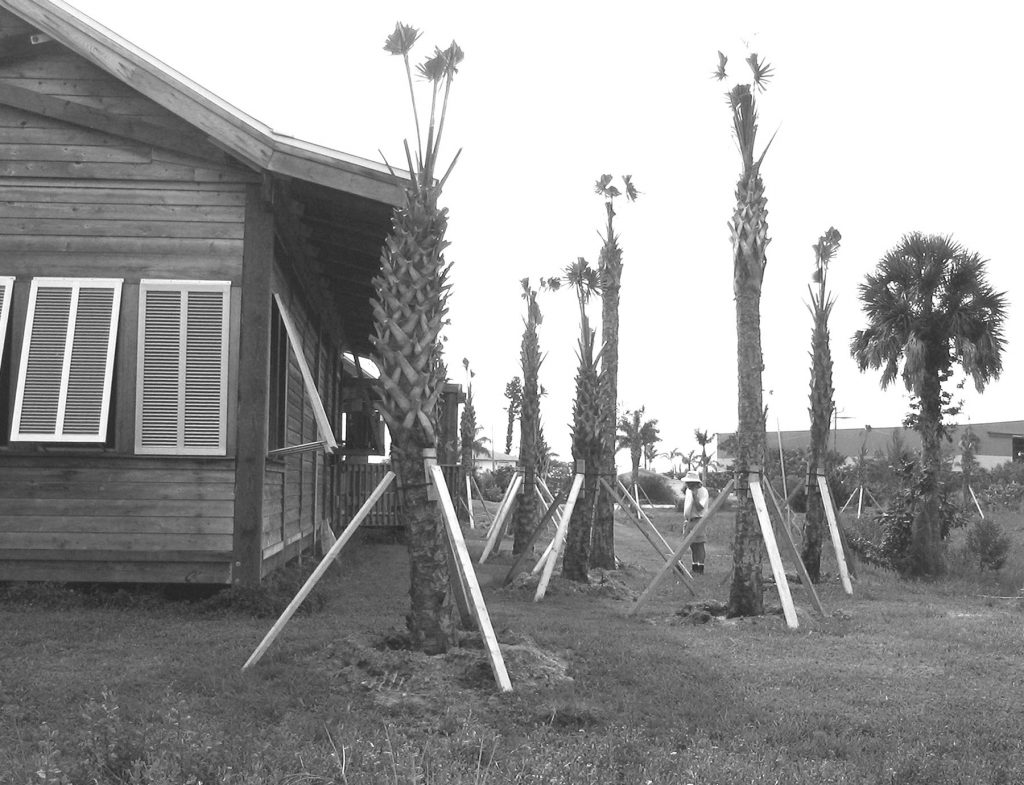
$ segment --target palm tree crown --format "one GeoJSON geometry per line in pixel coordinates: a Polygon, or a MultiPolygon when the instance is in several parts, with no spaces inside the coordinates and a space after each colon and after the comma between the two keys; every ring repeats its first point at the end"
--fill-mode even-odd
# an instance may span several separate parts
{"type": "Polygon", "coordinates": [[[884,389],[901,375],[908,390],[918,395],[928,374],[948,372],[955,363],[971,376],[979,393],[987,382],[998,377],[1002,369],[1002,350],[1005,344],[1002,328],[1007,306],[1005,293],[997,292],[986,280],[986,262],[978,254],[969,252],[949,237],[911,233],[881,259],[876,272],[867,276],[859,291],[868,325],[855,333],[850,350],[860,369],[883,369],[881,384],[884,389]]]}

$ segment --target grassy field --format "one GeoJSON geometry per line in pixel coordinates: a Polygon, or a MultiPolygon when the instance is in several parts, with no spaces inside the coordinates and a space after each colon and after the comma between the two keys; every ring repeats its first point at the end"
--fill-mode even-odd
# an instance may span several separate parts
{"type": "MultiPolygon", "coordinates": [[[[623,570],[595,575],[591,588],[578,588],[556,579],[545,601],[534,605],[530,586],[499,588],[511,559],[503,553],[478,570],[515,689],[509,696],[497,693],[478,640],[468,635],[462,648],[443,657],[427,658],[402,648],[408,566],[402,546],[363,543],[347,551],[309,602],[312,612],[297,616],[258,666],[244,675],[238,669],[272,623],[272,596],[240,593],[203,602],[146,591],[69,592],[58,587],[3,587],[0,604],[0,783],[192,785],[218,783],[815,783],[1024,783],[1024,600],[1013,599],[1024,582],[1024,517],[1001,518],[1016,543],[1010,564],[1000,574],[981,576],[965,566],[950,581],[929,585],[900,582],[889,574],[859,564],[853,598],[831,579],[820,588],[826,616],[814,614],[803,587],[793,586],[801,627],[791,632],[777,613],[754,619],[728,620],[686,612],[726,598],[731,522],[727,515],[711,529],[707,570],[696,597],[672,581],[636,618],[625,614],[659,565],[658,557],[625,520],[616,529],[623,570]]],[[[657,510],[654,519],[671,543],[680,541],[674,512],[657,510]]],[[[286,603],[301,574],[275,592],[286,603]]]]}

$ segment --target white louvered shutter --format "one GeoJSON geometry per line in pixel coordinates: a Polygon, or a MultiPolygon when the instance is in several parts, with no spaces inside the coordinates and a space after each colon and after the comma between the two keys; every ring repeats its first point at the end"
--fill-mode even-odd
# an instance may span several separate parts
{"type": "Polygon", "coordinates": [[[9,318],[10,306],[12,299],[14,281],[14,277],[6,276],[0,276],[0,363],[2,361],[9,318]]]}
{"type": "Polygon", "coordinates": [[[226,404],[230,282],[141,281],[140,288],[139,347],[136,437],[136,452],[152,454],[224,455],[226,451],[226,404]]]}
{"type": "Polygon", "coordinates": [[[11,441],[87,442],[106,442],[114,356],[122,282],[118,279],[81,279],[35,278],[32,282],[17,386],[11,441]]]}

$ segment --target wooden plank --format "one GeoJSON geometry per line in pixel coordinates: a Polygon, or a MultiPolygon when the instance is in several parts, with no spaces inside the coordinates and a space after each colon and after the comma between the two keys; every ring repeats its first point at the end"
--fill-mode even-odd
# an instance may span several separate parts
{"type": "Polygon", "coordinates": [[[123,180],[127,179],[154,180],[178,180],[184,182],[250,182],[255,179],[242,172],[234,170],[221,170],[205,167],[197,167],[166,162],[124,163],[41,161],[0,161],[0,175],[7,177],[23,177],[56,178],[75,177],[93,180],[123,180]]]}
{"type": "Polygon", "coordinates": [[[838,524],[837,517],[834,505],[825,476],[818,474],[817,478],[819,490],[822,498],[831,539],[837,562],[843,588],[846,594],[852,595],[853,591],[838,524]]]}
{"type": "Polygon", "coordinates": [[[33,178],[8,178],[2,182],[1,188],[11,187],[40,189],[57,188],[62,190],[72,190],[79,189],[86,192],[99,191],[122,191],[133,193],[140,189],[146,192],[154,191],[165,192],[225,194],[229,193],[234,194],[245,204],[245,188],[248,183],[243,181],[235,182],[186,182],[161,180],[121,181],[93,181],[76,178],[57,178],[43,182],[33,178]]]}
{"type": "Polygon", "coordinates": [[[231,579],[231,561],[209,563],[203,562],[105,562],[57,561],[9,562],[0,559],[0,581],[112,582],[159,583],[228,584],[231,579]]]}
{"type": "Polygon", "coordinates": [[[174,550],[230,550],[233,537],[229,534],[141,534],[137,532],[120,533],[100,532],[0,532],[0,551],[11,549],[85,550],[94,549],[133,551],[157,551],[163,548],[174,550]]]}
{"type": "Polygon", "coordinates": [[[546,504],[546,511],[538,523],[522,551],[518,556],[503,579],[503,585],[508,585],[520,572],[524,571],[525,562],[532,556],[533,549],[548,523],[554,516],[559,506],[568,500],[568,488],[564,488],[557,498],[552,498],[550,502],[546,504]]]}
{"type": "Polygon", "coordinates": [[[243,240],[233,239],[139,237],[128,238],[122,237],[111,238],[87,236],[60,237],[56,236],[40,236],[0,235],[0,250],[6,253],[13,252],[107,254],[158,255],[169,254],[220,257],[227,256],[241,258],[243,254],[243,240]]]}
{"type": "Polygon", "coordinates": [[[110,549],[68,550],[26,549],[6,549],[0,556],[0,560],[13,562],[22,561],[58,561],[89,562],[106,561],[113,562],[124,561],[154,563],[165,562],[230,562],[231,552],[213,549],[205,550],[190,549],[182,550],[165,549],[150,551],[130,551],[110,549]]]}
{"type": "Polygon", "coordinates": [[[824,616],[825,612],[817,592],[785,521],[782,510],[773,492],[768,494],[768,500],[772,502],[768,509],[769,513],[774,509],[776,516],[773,520],[776,529],[781,532],[782,536],[780,541],[795,565],[800,576],[802,584],[808,589],[813,604],[820,614],[824,616]]]}
{"type": "Polygon", "coordinates": [[[101,163],[147,164],[152,162],[151,156],[144,148],[110,145],[93,145],[37,144],[19,141],[11,143],[0,143],[0,161],[46,162],[101,163]]]}
{"type": "Polygon", "coordinates": [[[685,537],[673,553],[671,561],[666,561],[649,584],[641,594],[632,608],[628,611],[626,615],[635,615],[650,599],[664,580],[671,574],[673,567],[673,562],[677,562],[693,540],[703,531],[725,503],[735,484],[735,480],[730,480],[706,509],[700,521],[685,537]]]}
{"type": "MultiPolygon", "coordinates": [[[[210,500],[234,500],[234,484],[228,482],[191,485],[174,483],[68,482],[56,482],[46,479],[41,480],[31,479],[15,483],[5,476],[0,482],[0,499],[26,497],[37,499],[56,499],[179,500],[188,499],[201,501],[210,500]]],[[[0,517],[8,511],[0,508],[0,517]]]]}
{"type": "Polygon", "coordinates": [[[394,473],[389,471],[350,522],[331,548],[324,556],[296,595],[242,667],[242,672],[256,664],[283,629],[294,613],[367,516],[370,510],[382,496],[395,477],[394,473]]]}
{"type": "Polygon", "coordinates": [[[100,485],[115,482],[127,484],[137,484],[158,486],[167,484],[174,485],[190,484],[195,485],[234,483],[234,470],[219,470],[206,471],[198,468],[164,468],[156,465],[152,469],[130,468],[120,468],[116,465],[106,466],[109,459],[96,457],[96,469],[59,466],[51,467],[27,465],[19,465],[15,460],[21,456],[8,453],[0,455],[0,464],[5,482],[14,483],[39,481],[61,483],[93,483],[100,485]]]}
{"type": "Polygon", "coordinates": [[[522,473],[517,473],[513,478],[508,487],[497,512],[495,518],[487,535],[486,542],[478,563],[483,564],[496,547],[500,548],[499,544],[505,527],[505,522],[512,508],[515,497],[523,481],[522,473]]]}
{"type": "Polygon", "coordinates": [[[455,563],[461,583],[469,594],[471,605],[485,648],[492,671],[501,692],[512,692],[512,687],[503,659],[462,533],[441,468],[435,464],[429,470],[439,497],[448,536],[456,555],[455,563]]]}
{"type": "MultiPolygon", "coordinates": [[[[237,287],[241,280],[241,254],[218,255],[198,253],[190,255],[123,253],[119,249],[106,253],[46,252],[21,251],[4,253],[3,270],[11,275],[33,277],[41,269],[56,277],[94,277],[99,269],[105,274],[125,279],[125,286],[136,285],[138,280],[148,278],[160,278],[186,280],[198,280],[211,277],[229,281],[237,287]]],[[[107,243],[116,248],[116,239],[107,243]]],[[[128,300],[123,298],[123,307],[128,305],[128,300]]],[[[5,241],[0,236],[0,247],[5,241]]]]}
{"type": "Polygon", "coordinates": [[[142,209],[160,207],[178,210],[217,208],[212,215],[220,215],[219,211],[231,211],[223,214],[240,221],[244,220],[245,192],[240,186],[211,186],[205,189],[178,185],[166,188],[152,187],[147,183],[118,184],[101,182],[87,184],[81,181],[45,182],[19,181],[18,184],[0,183],[0,198],[12,209],[22,202],[44,202],[50,204],[72,204],[81,209],[87,205],[123,206],[127,209],[142,209]]]}
{"type": "Polygon", "coordinates": [[[223,222],[203,222],[191,220],[110,220],[104,219],[88,220],[84,219],[60,220],[48,217],[30,218],[0,218],[0,235],[37,236],[127,238],[164,238],[230,240],[241,240],[243,236],[242,224],[223,222]]]}
{"type": "Polygon", "coordinates": [[[234,523],[235,581],[250,586],[260,583],[262,572],[263,484],[266,466],[267,434],[269,344],[271,290],[270,286],[273,263],[273,219],[256,186],[248,188],[243,259],[241,322],[244,326],[240,335],[237,392],[235,510],[234,523]]]}
{"type": "MultiPolygon", "coordinates": [[[[110,221],[183,222],[205,224],[224,223],[237,224],[239,238],[245,210],[240,206],[199,204],[140,204],[111,203],[104,201],[83,202],[57,201],[51,198],[52,191],[42,190],[30,196],[34,198],[15,197],[0,188],[0,213],[6,220],[21,219],[47,220],[70,224],[69,217],[82,222],[110,221]]],[[[21,193],[29,189],[15,189],[21,193]]],[[[110,228],[116,228],[118,224],[110,224],[110,228]]]]}
{"type": "Polygon", "coordinates": [[[234,500],[167,499],[161,500],[148,499],[48,498],[7,498],[2,499],[0,515],[7,517],[58,514],[81,516],[130,517],[142,517],[155,516],[193,518],[231,518],[234,511],[234,500]]]}
{"type": "Polygon", "coordinates": [[[134,517],[84,516],[69,514],[29,515],[15,517],[0,511],[0,533],[129,533],[222,534],[232,534],[232,517],[210,518],[185,518],[166,516],[134,517]]]}
{"type": "Polygon", "coordinates": [[[768,554],[787,625],[792,629],[798,628],[799,624],[791,594],[767,509],[762,487],[758,475],[752,475],[749,484],[766,550],[768,554]]]}
{"type": "Polygon", "coordinates": [[[572,513],[577,502],[584,479],[584,473],[577,468],[566,504],[564,508],[552,542],[551,548],[543,569],[534,597],[535,603],[544,597],[562,546],[564,542],[572,513]]]}

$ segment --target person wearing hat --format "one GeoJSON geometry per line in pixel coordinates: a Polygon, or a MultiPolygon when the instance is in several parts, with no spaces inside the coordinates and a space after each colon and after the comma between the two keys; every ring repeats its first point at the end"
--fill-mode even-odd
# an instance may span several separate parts
{"type": "MultiPolygon", "coordinates": [[[[685,487],[683,509],[684,530],[687,535],[698,525],[708,504],[709,495],[697,472],[691,470],[687,472],[683,479],[685,487]]],[[[704,570],[706,537],[703,529],[690,543],[692,558],[692,570],[695,575],[704,575],[704,570]]]]}

